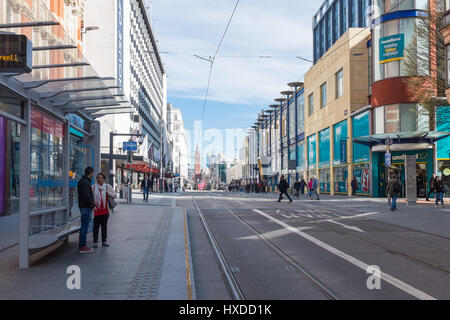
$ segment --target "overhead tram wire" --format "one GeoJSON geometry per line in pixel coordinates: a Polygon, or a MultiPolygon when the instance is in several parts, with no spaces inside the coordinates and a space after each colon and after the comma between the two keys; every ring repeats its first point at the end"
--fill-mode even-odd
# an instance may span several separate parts
{"type": "Polygon", "coordinates": [[[211,77],[214,63],[216,58],[224,39],[230,25],[233,17],[239,4],[240,0],[237,0],[236,4],[230,17],[225,30],[214,55],[212,58],[209,73],[207,87],[203,106],[202,115],[202,121],[204,120],[204,116],[209,90],[211,77]]]}

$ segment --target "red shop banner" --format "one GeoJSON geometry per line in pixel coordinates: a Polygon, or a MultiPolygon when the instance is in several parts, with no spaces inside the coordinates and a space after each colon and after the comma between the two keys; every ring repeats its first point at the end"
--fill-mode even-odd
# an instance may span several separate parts
{"type": "Polygon", "coordinates": [[[59,138],[63,139],[64,137],[64,124],[58,121],[55,121],[54,130],[54,135],[59,138]]]}
{"type": "Polygon", "coordinates": [[[31,112],[30,117],[31,127],[41,130],[42,130],[43,120],[43,114],[33,108],[31,108],[31,112]]]}
{"type": "Polygon", "coordinates": [[[47,133],[50,134],[54,135],[55,133],[55,120],[50,117],[43,115],[43,126],[42,130],[47,133]]]}

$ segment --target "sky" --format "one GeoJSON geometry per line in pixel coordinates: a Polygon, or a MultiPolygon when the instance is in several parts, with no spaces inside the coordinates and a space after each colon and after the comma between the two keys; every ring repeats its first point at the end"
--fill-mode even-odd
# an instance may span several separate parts
{"type": "MultiPolygon", "coordinates": [[[[295,58],[299,56],[312,60],[313,53],[312,38],[312,18],[323,1],[287,0],[240,0],[239,4],[215,61],[212,73],[208,97],[202,124],[203,133],[216,129],[221,130],[236,128],[242,128],[244,133],[255,121],[259,112],[274,103],[273,99],[280,97],[280,91],[288,90],[287,82],[300,81],[312,63],[295,58]],[[273,58],[257,58],[261,56],[270,56],[273,58]]],[[[186,129],[192,134],[190,148],[192,153],[201,139],[193,136],[195,121],[202,120],[202,113],[210,66],[209,62],[193,57],[197,55],[209,59],[215,53],[237,0],[152,0],[150,7],[152,27],[157,40],[167,77],[168,100],[174,107],[182,109],[186,129]]],[[[221,148],[219,141],[215,141],[216,148],[210,146],[209,151],[226,153],[227,158],[233,158],[237,155],[225,151],[226,141],[221,148]]],[[[240,149],[243,136],[236,143],[240,149]]],[[[202,148],[207,149],[204,142],[202,148]]]]}

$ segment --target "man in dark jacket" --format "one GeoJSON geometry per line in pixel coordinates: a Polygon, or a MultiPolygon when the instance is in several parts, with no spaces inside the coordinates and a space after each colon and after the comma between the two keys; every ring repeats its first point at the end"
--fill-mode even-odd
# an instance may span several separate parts
{"type": "Polygon", "coordinates": [[[429,187],[429,192],[428,192],[426,197],[426,201],[429,201],[429,198],[432,192],[433,193],[435,191],[434,188],[434,181],[436,176],[437,175],[433,174],[430,180],[429,187]]]}
{"type": "Polygon", "coordinates": [[[387,192],[388,196],[390,196],[392,200],[390,209],[393,211],[397,210],[396,202],[398,197],[400,197],[402,192],[402,186],[399,180],[398,179],[396,174],[395,173],[389,181],[387,187],[387,192]]]}
{"type": "Polygon", "coordinates": [[[280,179],[280,181],[278,185],[279,193],[279,200],[276,202],[280,202],[282,199],[283,194],[285,194],[289,200],[289,202],[292,202],[292,200],[288,194],[287,192],[289,187],[289,186],[285,179],[284,178],[283,174],[280,179]]]}
{"type": "Polygon", "coordinates": [[[95,206],[94,197],[92,189],[92,179],[94,171],[92,167],[87,167],[85,170],[85,175],[79,180],[77,185],[78,197],[78,204],[80,209],[81,215],[81,224],[79,238],[79,253],[89,253],[94,250],[86,246],[86,241],[88,230],[89,224],[92,219],[92,210],[95,206]]]}
{"type": "Polygon", "coordinates": [[[141,188],[143,192],[143,201],[149,202],[148,201],[149,192],[151,185],[151,181],[148,177],[147,174],[144,174],[144,178],[141,183],[141,188]]]}
{"type": "Polygon", "coordinates": [[[297,179],[296,182],[294,184],[294,188],[296,191],[295,195],[296,195],[297,198],[299,198],[300,188],[300,183],[297,179]]]}
{"type": "Polygon", "coordinates": [[[356,190],[358,189],[358,185],[356,177],[353,177],[353,180],[351,182],[352,193],[352,197],[356,197],[356,190]]]}

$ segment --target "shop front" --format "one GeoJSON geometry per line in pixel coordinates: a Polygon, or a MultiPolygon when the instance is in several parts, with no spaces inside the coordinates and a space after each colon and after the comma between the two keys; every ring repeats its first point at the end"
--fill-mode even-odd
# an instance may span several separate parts
{"type": "Polygon", "coordinates": [[[374,170],[373,174],[374,180],[374,197],[386,197],[387,173],[391,176],[394,174],[399,178],[402,185],[403,186],[402,197],[405,196],[405,159],[407,155],[414,155],[416,158],[416,170],[417,192],[417,196],[420,198],[426,198],[429,181],[433,173],[433,149],[426,149],[422,150],[416,150],[391,152],[392,164],[387,171],[385,164],[385,152],[373,152],[373,158],[374,170]]]}
{"type": "Polygon", "coordinates": [[[330,127],[319,132],[319,175],[318,180],[319,178],[319,187],[321,193],[330,193],[331,191],[330,187],[331,181],[330,158],[330,127]]]}

